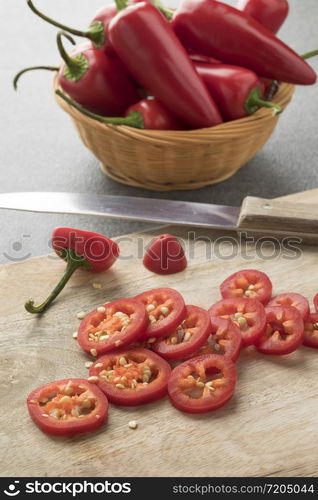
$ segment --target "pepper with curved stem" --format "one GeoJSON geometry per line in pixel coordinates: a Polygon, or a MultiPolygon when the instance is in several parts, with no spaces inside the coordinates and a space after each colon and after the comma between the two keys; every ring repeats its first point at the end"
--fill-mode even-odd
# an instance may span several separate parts
{"type": "Polygon", "coordinates": [[[49,66],[41,66],[28,68],[24,69],[17,74],[14,80],[15,88],[21,75],[33,69],[47,69],[53,71],[58,70],[57,82],[59,87],[72,99],[91,112],[106,116],[123,116],[128,108],[140,100],[140,95],[137,86],[132,77],[128,72],[121,61],[91,46],[82,48],[78,48],[69,55],[64,48],[62,41],[63,36],[73,44],[75,43],[72,37],[68,34],[60,31],[57,35],[57,43],[63,62],[60,68],[49,66]]]}
{"type": "Polygon", "coordinates": [[[64,61],[60,69],[58,76],[58,84],[67,95],[72,99],[90,111],[105,116],[122,116],[128,107],[141,99],[135,83],[132,77],[123,64],[117,57],[115,58],[92,46],[77,49],[69,55],[65,50],[62,43],[63,36],[72,41],[72,37],[64,32],[59,32],[57,36],[57,42],[60,53],[64,61]]]}
{"type": "MultiPolygon", "coordinates": [[[[58,22],[44,14],[36,8],[31,0],[27,0],[27,4],[34,13],[45,21],[59,28],[76,36],[89,39],[93,43],[96,48],[100,48],[106,52],[115,56],[115,53],[108,38],[108,28],[110,21],[114,18],[118,11],[128,6],[129,2],[126,0],[118,0],[117,5],[113,4],[109,4],[105,6],[97,12],[88,29],[84,31],[75,29],[58,22]]],[[[168,20],[171,20],[174,11],[164,6],[160,0],[152,0],[152,3],[165,15],[168,20]]],[[[131,3],[136,3],[141,0],[131,0],[131,3]]]]}
{"type": "Polygon", "coordinates": [[[118,125],[124,125],[129,126],[134,128],[143,129],[144,127],[142,116],[140,112],[131,112],[128,116],[124,117],[105,117],[94,113],[84,108],[79,104],[65,95],[58,88],[55,92],[57,95],[70,105],[79,111],[83,114],[89,117],[102,123],[118,125]]]}
{"type": "Polygon", "coordinates": [[[25,309],[30,313],[36,314],[37,313],[42,313],[55,299],[63,289],[66,285],[70,278],[73,274],[78,268],[82,267],[87,270],[90,270],[91,266],[84,258],[76,254],[74,250],[70,249],[63,249],[61,257],[66,260],[67,264],[66,270],[62,278],[45,301],[41,304],[37,306],[34,305],[34,299],[29,299],[25,304],[25,309]]]}
{"type": "Polygon", "coordinates": [[[27,0],[27,3],[31,10],[38,16],[47,22],[78,37],[83,37],[91,40],[96,47],[101,47],[105,43],[104,24],[100,21],[96,21],[92,23],[86,31],[83,31],[71,28],[63,24],[58,22],[47,16],[41,12],[36,8],[31,0],[27,0]]]}
{"type": "Polygon", "coordinates": [[[118,246],[114,241],[107,237],[97,233],[71,228],[59,227],[54,230],[52,236],[52,247],[56,253],[61,259],[65,260],[67,264],[65,272],[62,278],[45,301],[41,304],[37,306],[34,305],[34,301],[30,298],[25,304],[26,310],[31,313],[42,313],[50,305],[63,289],[75,271],[80,268],[86,271],[97,273],[103,272],[110,268],[114,263],[119,255],[120,251],[118,246]]]}

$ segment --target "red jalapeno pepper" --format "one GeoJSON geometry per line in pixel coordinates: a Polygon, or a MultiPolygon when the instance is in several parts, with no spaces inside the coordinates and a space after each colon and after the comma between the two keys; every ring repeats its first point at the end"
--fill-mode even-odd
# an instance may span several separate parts
{"type": "Polygon", "coordinates": [[[296,53],[250,16],[230,6],[215,0],[183,0],[173,16],[172,26],[175,32],[185,47],[189,48],[205,55],[219,59],[223,62],[249,68],[260,76],[287,82],[306,85],[315,83],[317,77],[313,69],[296,53]]]}
{"type": "Polygon", "coordinates": [[[119,59],[110,57],[92,46],[88,46],[81,48],[77,48],[73,53],[69,54],[65,51],[62,42],[62,36],[65,36],[71,43],[75,43],[73,39],[67,33],[59,32],[57,36],[58,47],[61,55],[64,61],[60,68],[46,67],[33,67],[24,69],[17,74],[14,80],[15,89],[20,76],[24,73],[30,70],[39,69],[49,69],[59,71],[58,76],[58,84],[70,97],[90,111],[112,116],[119,116],[123,114],[130,105],[140,100],[140,96],[131,76],[129,74],[119,59]]]}
{"type": "Polygon", "coordinates": [[[110,40],[117,54],[134,77],[138,81],[153,95],[163,103],[171,112],[191,126],[197,128],[209,127],[222,123],[222,117],[217,107],[196,71],[192,62],[173,31],[171,25],[155,7],[148,3],[142,2],[130,6],[119,12],[109,25],[109,34],[110,40]]]}
{"type": "Polygon", "coordinates": [[[251,70],[237,66],[221,64],[216,64],[196,63],[195,65],[197,70],[209,91],[218,104],[220,110],[225,121],[235,120],[254,113],[261,107],[267,107],[272,109],[275,114],[281,111],[280,105],[263,99],[264,89],[264,85],[256,74],[251,70]]]}
{"type": "Polygon", "coordinates": [[[184,123],[175,116],[162,104],[155,98],[146,98],[148,99],[143,99],[129,107],[126,112],[126,116],[130,116],[132,112],[140,112],[143,122],[144,128],[148,130],[183,130],[188,128],[184,123]]]}
{"type": "Polygon", "coordinates": [[[67,262],[66,270],[61,280],[46,300],[40,306],[35,306],[33,300],[29,299],[25,305],[26,310],[31,313],[42,313],[53,301],[59,294],[75,271],[79,268],[97,273],[102,272],[110,268],[116,260],[120,253],[118,245],[111,239],[101,234],[70,228],[59,227],[54,230],[52,236],[52,247],[58,256],[67,262]]]}
{"type": "Polygon", "coordinates": [[[286,19],[288,15],[289,9],[289,5],[287,0],[239,0],[237,6],[238,9],[251,16],[270,31],[275,34],[276,34],[286,19]]]}

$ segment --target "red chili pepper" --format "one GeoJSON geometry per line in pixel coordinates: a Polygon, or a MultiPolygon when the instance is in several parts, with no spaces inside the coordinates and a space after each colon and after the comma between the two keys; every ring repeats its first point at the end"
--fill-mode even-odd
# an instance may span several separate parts
{"type": "Polygon", "coordinates": [[[196,63],[196,68],[214,99],[217,102],[225,121],[229,121],[238,119],[255,112],[262,107],[272,108],[273,112],[277,113],[281,111],[280,105],[262,99],[264,92],[264,84],[253,71],[237,66],[219,64],[211,65],[203,63],[196,63]]]}
{"type": "Polygon", "coordinates": [[[138,112],[141,114],[145,130],[182,130],[189,128],[180,120],[176,117],[163,105],[155,98],[149,98],[143,99],[129,107],[125,115],[128,116],[133,112],[138,112]]]}
{"type": "Polygon", "coordinates": [[[31,298],[26,302],[25,307],[28,312],[33,313],[42,313],[53,301],[59,294],[75,271],[79,268],[97,273],[105,271],[111,267],[116,260],[120,253],[118,245],[114,241],[103,235],[96,233],[70,228],[59,227],[54,230],[52,236],[52,246],[58,256],[67,262],[67,265],[65,273],[60,281],[46,300],[40,306],[34,306],[34,302],[31,298]]]}
{"type": "Polygon", "coordinates": [[[274,34],[276,34],[288,16],[289,8],[288,0],[238,0],[237,8],[252,17],[274,34]]]}
{"type": "Polygon", "coordinates": [[[164,17],[153,5],[142,2],[128,7],[120,12],[111,22],[109,28],[109,34],[110,40],[117,54],[134,77],[153,95],[157,98],[175,115],[193,127],[199,128],[212,126],[222,123],[222,119],[220,113],[195,69],[191,60],[174,33],[169,22],[164,17]]]}
{"type": "Polygon", "coordinates": [[[62,42],[62,36],[65,36],[71,43],[75,43],[71,36],[64,32],[59,32],[57,36],[57,41],[59,50],[64,62],[60,68],[46,67],[43,66],[27,68],[19,72],[16,76],[14,82],[15,89],[20,76],[25,72],[36,69],[44,69],[59,70],[58,77],[58,84],[70,97],[90,111],[113,116],[123,115],[127,108],[134,103],[141,99],[132,78],[118,58],[114,58],[107,55],[92,46],[87,46],[83,48],[77,48],[73,53],[69,54],[65,51],[62,42]]]}
{"type": "Polygon", "coordinates": [[[311,67],[298,55],[290,48],[252,18],[239,10],[215,0],[183,0],[173,17],[172,25],[177,35],[185,47],[189,48],[205,55],[217,58],[223,62],[249,68],[260,76],[287,82],[306,85],[315,83],[317,76],[311,67]]]}

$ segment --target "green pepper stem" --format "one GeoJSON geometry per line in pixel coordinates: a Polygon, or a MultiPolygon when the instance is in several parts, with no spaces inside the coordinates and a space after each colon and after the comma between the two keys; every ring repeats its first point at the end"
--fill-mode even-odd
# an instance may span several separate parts
{"type": "Polygon", "coordinates": [[[84,258],[77,255],[74,250],[70,249],[66,249],[61,252],[61,257],[66,260],[67,266],[64,274],[62,278],[45,301],[41,304],[37,306],[34,305],[34,300],[30,299],[25,303],[25,308],[29,313],[38,314],[43,312],[55,299],[60,293],[63,289],[75,271],[80,267],[82,267],[88,270],[90,269],[90,265],[84,258]]]}
{"type": "Polygon", "coordinates": [[[171,20],[174,14],[174,12],[172,9],[165,7],[161,1],[159,0],[151,0],[152,4],[161,12],[163,13],[168,20],[171,20]]]}
{"type": "Polygon", "coordinates": [[[27,0],[27,3],[31,10],[38,16],[47,22],[78,37],[84,37],[89,39],[98,47],[102,46],[105,40],[104,30],[104,26],[101,21],[97,21],[91,24],[91,25],[87,31],[83,31],[71,28],[63,24],[58,22],[47,16],[41,12],[36,8],[31,0],[27,0]]]}
{"type": "Polygon", "coordinates": [[[59,69],[59,67],[45,66],[36,66],[32,67],[29,67],[22,70],[18,72],[14,78],[13,83],[14,89],[17,90],[18,86],[19,85],[17,85],[20,78],[24,73],[35,70],[43,70],[56,71],[56,73],[59,69]]]}
{"type": "Polygon", "coordinates": [[[124,9],[128,6],[128,0],[115,0],[116,7],[118,12],[124,9]]]}
{"type": "Polygon", "coordinates": [[[263,100],[261,97],[261,92],[259,88],[255,88],[251,91],[245,104],[245,107],[248,114],[252,114],[258,110],[259,108],[264,107],[271,108],[274,116],[282,111],[280,106],[277,104],[270,101],[263,100]]]}
{"type": "Polygon", "coordinates": [[[318,55],[318,49],[311,51],[301,55],[302,58],[306,60],[318,55]]]}
{"type": "Polygon", "coordinates": [[[59,31],[57,35],[57,43],[60,54],[65,63],[63,75],[68,81],[76,82],[82,78],[86,73],[89,69],[88,60],[82,52],[79,52],[76,56],[72,57],[68,54],[64,48],[62,41],[63,36],[67,38],[75,46],[75,41],[70,35],[63,31],[59,31]]]}
{"type": "Polygon", "coordinates": [[[70,68],[77,68],[78,66],[78,62],[77,64],[76,58],[72,58],[66,51],[64,47],[62,42],[62,38],[63,36],[69,40],[73,45],[75,45],[75,41],[70,35],[63,31],[59,31],[57,35],[57,44],[59,52],[66,65],[70,68]]]}
{"type": "Polygon", "coordinates": [[[75,101],[71,99],[58,89],[55,92],[57,95],[70,105],[79,111],[83,114],[89,117],[102,123],[120,125],[124,125],[139,129],[144,129],[144,123],[140,112],[132,112],[126,117],[105,117],[94,113],[90,111],[83,107],[75,101]]]}

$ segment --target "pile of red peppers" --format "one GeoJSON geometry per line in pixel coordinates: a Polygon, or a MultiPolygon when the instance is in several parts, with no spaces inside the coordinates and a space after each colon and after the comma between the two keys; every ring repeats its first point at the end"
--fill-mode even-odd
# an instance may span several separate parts
{"type": "Polygon", "coordinates": [[[212,127],[227,121],[235,120],[256,112],[261,107],[271,107],[276,114],[281,108],[269,100],[272,82],[287,82],[299,85],[313,85],[318,77],[305,59],[318,53],[313,51],[301,57],[275,35],[287,17],[289,9],[288,0],[238,0],[236,8],[217,0],[181,0],[179,7],[175,10],[167,8],[158,0],[118,0],[102,8],[94,17],[86,31],[82,31],[68,27],[46,16],[35,7],[32,0],[27,0],[27,4],[35,14],[62,30],[57,35],[57,46],[63,62],[60,67],[44,66],[27,68],[19,72],[14,81],[15,88],[22,73],[33,69],[46,69],[58,71],[59,96],[83,113],[101,122],[157,130],[185,130],[212,127]],[[86,42],[69,52],[64,48],[63,37],[76,44],[71,35],[85,38],[86,42]]]}

